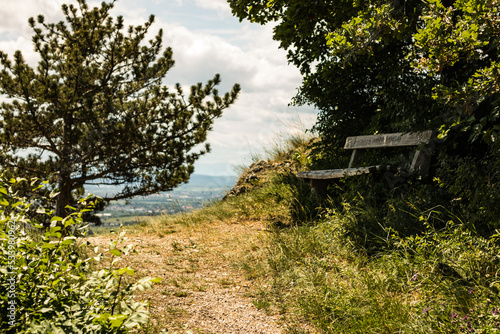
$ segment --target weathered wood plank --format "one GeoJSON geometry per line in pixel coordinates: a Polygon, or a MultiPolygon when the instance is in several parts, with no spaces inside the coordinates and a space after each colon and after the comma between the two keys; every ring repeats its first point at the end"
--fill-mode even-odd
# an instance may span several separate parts
{"type": "Polygon", "coordinates": [[[395,133],[391,134],[369,135],[363,136],[347,137],[344,149],[357,149],[374,148],[393,147],[412,146],[429,143],[433,136],[433,131],[431,130],[426,131],[409,133],[395,133]]]}
{"type": "Polygon", "coordinates": [[[332,179],[364,174],[389,171],[398,172],[398,167],[391,165],[376,165],[374,166],[361,167],[353,168],[339,169],[325,170],[321,170],[302,172],[297,173],[297,177],[304,179],[332,179]]]}

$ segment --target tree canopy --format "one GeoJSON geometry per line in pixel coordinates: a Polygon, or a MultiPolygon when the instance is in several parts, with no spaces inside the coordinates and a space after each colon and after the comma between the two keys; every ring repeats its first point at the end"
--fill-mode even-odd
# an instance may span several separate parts
{"type": "Polygon", "coordinates": [[[231,91],[220,97],[216,88],[220,81],[219,74],[205,84],[199,83],[192,86],[187,96],[180,84],[169,88],[161,82],[174,64],[171,47],[162,48],[162,29],[151,39],[146,40],[155,17],[153,15],[143,25],[126,27],[122,16],[115,17],[109,15],[114,3],[102,3],[99,7],[89,8],[85,0],[78,0],[78,5],[61,5],[66,20],[56,23],[46,23],[43,16],[28,19],[34,32],[33,43],[39,58],[38,65],[34,67],[27,63],[20,51],[15,52],[13,61],[1,50],[0,93],[9,99],[1,104],[0,141],[0,164],[4,170],[12,170],[19,174],[46,178],[50,176],[57,184],[59,191],[56,206],[56,215],[66,216],[65,207],[72,202],[72,192],[89,183],[125,185],[121,192],[104,200],[112,200],[167,191],[188,180],[194,170],[193,163],[210,149],[208,144],[201,148],[216,118],[235,101],[240,89],[236,83],[231,91]]]}
{"type": "Polygon", "coordinates": [[[299,104],[314,104],[320,112],[315,128],[323,138],[324,149],[340,147],[345,136],[390,131],[408,131],[429,128],[441,128],[444,136],[451,127],[459,127],[468,134],[470,142],[479,141],[486,144],[497,154],[500,148],[498,134],[500,130],[498,105],[500,101],[499,22],[500,3],[495,0],[382,0],[314,1],[286,0],[229,0],[234,16],[262,24],[275,21],[274,37],[287,52],[289,61],[300,69],[304,81],[293,102],[299,104]]]}

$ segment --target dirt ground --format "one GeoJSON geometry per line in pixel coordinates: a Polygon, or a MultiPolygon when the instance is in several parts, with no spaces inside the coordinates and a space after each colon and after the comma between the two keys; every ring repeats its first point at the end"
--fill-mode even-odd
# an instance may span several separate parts
{"type": "MultiPolygon", "coordinates": [[[[258,333],[268,334],[283,333],[283,328],[279,325],[279,316],[266,314],[264,310],[256,307],[251,296],[255,291],[254,282],[246,278],[242,269],[237,265],[238,259],[258,250],[261,244],[259,238],[266,234],[264,224],[256,221],[236,221],[199,224],[195,226],[175,225],[164,227],[153,233],[132,232],[125,234],[128,238],[124,244],[133,244],[138,253],[130,255],[118,265],[131,267],[136,270],[135,279],[147,276],[162,278],[162,283],[155,284],[153,289],[145,291],[138,296],[142,300],[149,300],[152,321],[155,333],[159,333],[162,329],[167,328],[169,333],[243,333],[247,334],[258,333]]],[[[108,246],[111,239],[117,240],[115,235],[89,237],[90,243],[104,249],[108,246]]]]}

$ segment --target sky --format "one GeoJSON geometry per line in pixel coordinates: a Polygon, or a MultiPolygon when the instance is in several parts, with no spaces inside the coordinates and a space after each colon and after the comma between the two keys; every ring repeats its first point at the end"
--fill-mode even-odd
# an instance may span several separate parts
{"type": "MultiPolygon", "coordinates": [[[[126,26],[144,24],[152,13],[156,18],[151,32],[164,29],[164,46],[172,46],[175,65],[166,75],[165,84],[170,86],[176,83],[187,86],[201,82],[205,83],[217,73],[221,76],[222,82],[218,89],[221,95],[230,90],[234,83],[239,83],[242,88],[239,98],[231,107],[225,110],[222,117],[216,120],[213,129],[207,138],[213,150],[199,159],[195,166],[195,173],[210,175],[236,175],[238,166],[248,166],[251,162],[251,156],[260,153],[280,136],[295,132],[301,132],[315,124],[316,113],[313,107],[290,107],[289,103],[300,85],[302,78],[298,70],[287,63],[286,51],[279,49],[279,44],[272,39],[272,25],[263,26],[239,20],[232,16],[229,6],[225,0],[118,0],[112,12],[114,16],[123,15],[126,26]]],[[[46,22],[57,22],[63,19],[61,5],[73,0],[0,0],[0,49],[11,57],[15,50],[21,50],[28,62],[35,65],[37,59],[31,41],[33,33],[27,22],[29,17],[44,15],[46,22]]],[[[93,6],[101,3],[88,1],[89,5],[93,6]]]]}

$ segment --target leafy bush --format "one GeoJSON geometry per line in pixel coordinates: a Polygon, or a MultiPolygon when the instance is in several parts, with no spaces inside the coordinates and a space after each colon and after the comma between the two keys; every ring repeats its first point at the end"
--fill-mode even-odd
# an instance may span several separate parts
{"type": "Polygon", "coordinates": [[[496,333],[500,332],[500,281],[498,277],[500,270],[500,246],[498,233],[488,238],[479,235],[456,219],[447,221],[445,228],[437,229],[429,223],[429,215],[423,215],[419,218],[424,222],[426,229],[424,234],[403,238],[396,235],[391,236],[397,249],[381,258],[379,264],[386,270],[393,271],[406,286],[410,293],[416,296],[414,303],[415,310],[412,321],[406,328],[409,333],[424,328],[429,332],[463,333],[467,332],[496,333]],[[399,263],[399,268],[395,269],[394,263],[399,263]]]}
{"type": "Polygon", "coordinates": [[[408,180],[406,184],[390,189],[382,175],[375,174],[339,179],[336,184],[330,185],[326,219],[343,215],[343,219],[337,222],[345,236],[358,249],[372,253],[376,253],[387,247],[387,230],[392,229],[404,235],[409,235],[423,231],[423,227],[417,218],[420,210],[435,206],[437,202],[430,200],[429,187],[415,179],[408,180]]]}
{"type": "Polygon", "coordinates": [[[382,175],[374,174],[340,179],[329,188],[329,199],[328,206],[336,212],[351,218],[343,222],[345,231],[359,247],[376,253],[386,247],[387,229],[396,230],[402,237],[425,233],[425,227],[419,218],[421,214],[428,215],[429,222],[438,229],[445,227],[448,220],[457,218],[472,229],[485,237],[491,236],[500,226],[500,175],[499,169],[500,161],[491,157],[462,157],[458,155],[453,155],[449,154],[440,154],[433,168],[434,178],[428,181],[423,181],[415,177],[408,177],[405,183],[391,189],[387,184],[382,175]],[[440,208],[438,215],[434,208],[440,208]]]}
{"type": "Polygon", "coordinates": [[[500,159],[494,156],[474,157],[463,157],[459,155],[451,155],[447,156],[443,154],[439,160],[439,167],[436,171],[436,181],[439,191],[447,195],[448,201],[447,208],[454,213],[461,216],[464,220],[473,224],[478,231],[485,235],[493,233],[495,229],[500,229],[500,180],[500,159]]]}
{"type": "MultiPolygon", "coordinates": [[[[107,254],[99,253],[95,256],[89,256],[87,248],[88,244],[71,232],[80,231],[84,228],[82,216],[95,204],[84,200],[79,201],[87,207],[76,211],[65,218],[55,217],[50,218],[50,226],[47,230],[38,221],[29,217],[28,212],[36,203],[29,198],[23,197],[13,192],[12,185],[26,181],[13,179],[8,182],[0,181],[0,311],[2,315],[0,331],[10,333],[124,333],[141,329],[148,321],[147,303],[134,301],[134,292],[138,289],[142,290],[158,280],[146,277],[135,283],[126,283],[128,275],[133,275],[134,271],[130,268],[116,268],[116,263],[132,250],[128,247],[118,248],[119,242],[123,241],[123,232],[116,241],[112,242],[107,254]],[[103,260],[109,261],[109,265],[106,269],[94,270],[94,264],[103,260]]],[[[42,215],[52,215],[51,211],[38,207],[37,211],[42,215]]]]}

